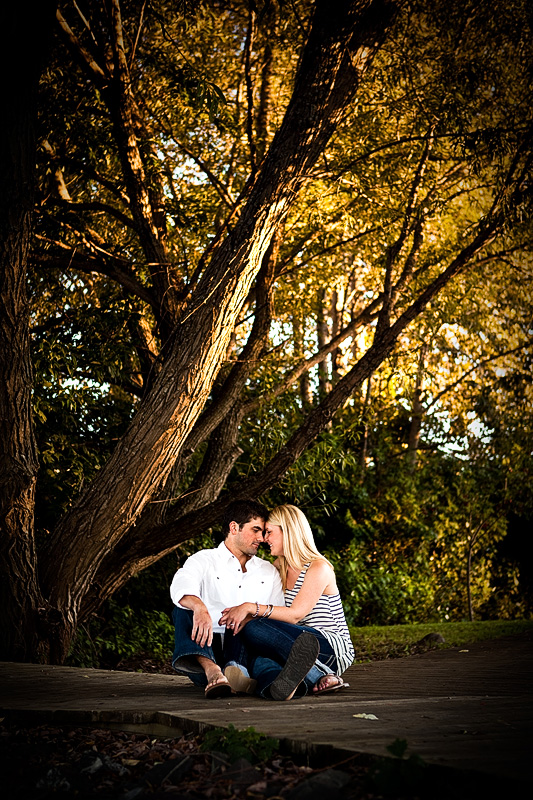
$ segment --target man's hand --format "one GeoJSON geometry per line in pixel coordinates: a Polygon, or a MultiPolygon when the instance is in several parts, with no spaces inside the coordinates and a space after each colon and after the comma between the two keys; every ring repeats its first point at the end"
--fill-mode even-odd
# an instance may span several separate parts
{"type": "Polygon", "coordinates": [[[246,602],[240,605],[224,609],[218,624],[224,625],[234,633],[238,633],[246,624],[252,616],[252,614],[256,607],[254,603],[246,602]]]}
{"type": "Polygon", "coordinates": [[[193,612],[193,626],[191,636],[191,638],[194,642],[202,647],[206,645],[211,646],[213,639],[213,624],[210,615],[204,605],[204,608],[196,608],[193,612]]]}
{"type": "Polygon", "coordinates": [[[191,635],[191,639],[197,644],[203,647],[206,645],[211,646],[213,639],[213,625],[211,617],[206,606],[199,597],[192,595],[185,595],[180,599],[179,603],[183,607],[193,611],[193,625],[191,635]]]}

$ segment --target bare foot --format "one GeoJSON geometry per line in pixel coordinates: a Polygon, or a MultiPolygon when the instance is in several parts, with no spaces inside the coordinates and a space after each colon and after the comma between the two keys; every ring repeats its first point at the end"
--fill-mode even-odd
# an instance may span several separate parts
{"type": "Polygon", "coordinates": [[[232,690],[228,680],[220,669],[213,671],[210,675],[206,675],[208,682],[205,688],[205,697],[210,699],[230,695],[232,690]]]}
{"type": "Polygon", "coordinates": [[[313,693],[318,694],[330,691],[335,691],[346,685],[338,675],[332,674],[327,674],[322,677],[315,685],[313,688],[313,693]]]}

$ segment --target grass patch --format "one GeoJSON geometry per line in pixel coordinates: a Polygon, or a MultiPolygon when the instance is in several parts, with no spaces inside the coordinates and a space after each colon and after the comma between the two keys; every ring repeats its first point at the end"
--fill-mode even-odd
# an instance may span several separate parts
{"type": "Polygon", "coordinates": [[[382,626],[350,627],[350,632],[355,649],[357,662],[395,658],[426,651],[430,646],[441,648],[463,646],[474,642],[501,637],[533,630],[533,620],[516,620],[506,621],[493,620],[487,621],[435,623],[382,626]],[[443,644],[423,645],[417,644],[428,633],[438,633],[445,639],[443,644]]]}

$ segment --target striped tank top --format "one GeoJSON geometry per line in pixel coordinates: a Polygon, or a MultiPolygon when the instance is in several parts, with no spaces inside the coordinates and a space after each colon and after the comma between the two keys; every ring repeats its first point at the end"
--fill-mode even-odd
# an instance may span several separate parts
{"type": "MultiPolygon", "coordinates": [[[[315,606],[299,623],[316,629],[327,639],[334,651],[338,666],[339,674],[343,673],[353,662],[355,654],[345,617],[339,593],[332,595],[321,595],[315,606]]],[[[290,607],[302,585],[308,568],[311,562],[305,564],[297,579],[293,589],[285,589],[285,606],[290,607]]]]}

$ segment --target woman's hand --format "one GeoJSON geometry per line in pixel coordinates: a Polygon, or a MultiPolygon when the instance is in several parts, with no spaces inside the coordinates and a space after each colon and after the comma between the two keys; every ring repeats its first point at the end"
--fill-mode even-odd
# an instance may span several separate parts
{"type": "Polygon", "coordinates": [[[251,617],[256,609],[255,603],[246,602],[237,606],[226,608],[223,611],[218,624],[223,625],[234,633],[238,633],[245,625],[251,617]]]}

